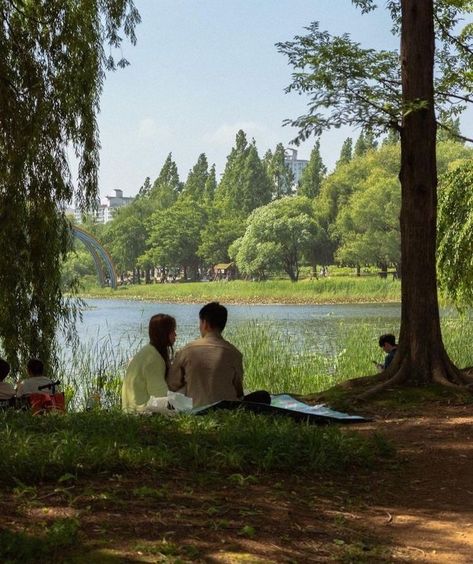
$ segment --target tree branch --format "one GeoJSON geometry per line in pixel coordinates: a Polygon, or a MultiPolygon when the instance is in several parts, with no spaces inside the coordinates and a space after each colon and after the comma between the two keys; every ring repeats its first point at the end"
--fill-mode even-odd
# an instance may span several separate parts
{"type": "Polygon", "coordinates": [[[434,18],[437,23],[439,27],[442,31],[450,40],[452,42],[458,46],[460,50],[463,50],[467,54],[473,57],[473,49],[469,47],[463,43],[455,36],[451,34],[438,17],[434,10],[434,18]]]}
{"type": "Polygon", "coordinates": [[[445,98],[454,98],[454,99],[468,103],[473,103],[473,99],[468,96],[463,96],[456,94],[449,93],[447,92],[437,91],[436,94],[445,98]]]}
{"type": "Polygon", "coordinates": [[[441,123],[437,121],[437,126],[451,134],[454,137],[463,141],[473,143],[473,138],[469,138],[460,134],[457,133],[452,129],[444,124],[441,123]]]}

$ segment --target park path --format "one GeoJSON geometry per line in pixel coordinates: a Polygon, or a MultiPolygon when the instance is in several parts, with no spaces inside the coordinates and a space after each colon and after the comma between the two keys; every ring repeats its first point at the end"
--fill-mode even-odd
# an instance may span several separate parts
{"type": "Polygon", "coordinates": [[[437,405],[430,404],[421,416],[385,415],[371,423],[357,428],[361,433],[380,432],[396,445],[400,466],[399,471],[389,475],[381,473],[373,483],[373,498],[359,516],[366,520],[369,527],[382,538],[387,539],[393,548],[393,556],[403,559],[436,563],[473,563],[473,406],[437,405]]]}

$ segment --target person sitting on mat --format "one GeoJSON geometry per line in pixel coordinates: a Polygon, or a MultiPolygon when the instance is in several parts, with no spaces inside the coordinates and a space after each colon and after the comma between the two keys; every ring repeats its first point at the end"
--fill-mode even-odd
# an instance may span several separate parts
{"type": "Polygon", "coordinates": [[[122,408],[125,412],[138,413],[153,412],[168,413],[167,385],[166,378],[170,367],[174,344],[176,337],[176,319],[170,315],[159,313],[151,317],[148,328],[149,342],[136,353],[128,366],[122,386],[122,408]]]}
{"type": "Polygon", "coordinates": [[[187,345],[177,353],[168,376],[167,383],[170,391],[180,391],[193,400],[193,407],[205,406],[223,400],[239,400],[254,401],[262,403],[270,403],[270,395],[266,392],[256,392],[245,397],[243,391],[243,360],[242,353],[233,345],[222,337],[222,333],[226,325],[228,314],[227,309],[217,302],[211,302],[203,307],[199,313],[199,326],[201,337],[187,345]]]}
{"type": "Polygon", "coordinates": [[[5,379],[8,375],[10,371],[10,367],[9,363],[2,358],[0,358],[0,400],[9,400],[14,397],[15,393],[15,389],[14,389],[13,385],[8,382],[5,382],[5,379]]]}
{"type": "Polygon", "coordinates": [[[28,378],[24,379],[18,384],[16,393],[18,397],[34,393],[49,393],[52,391],[48,389],[39,390],[39,387],[52,384],[52,380],[44,376],[44,366],[41,360],[33,358],[28,361],[27,368],[28,378]]]}

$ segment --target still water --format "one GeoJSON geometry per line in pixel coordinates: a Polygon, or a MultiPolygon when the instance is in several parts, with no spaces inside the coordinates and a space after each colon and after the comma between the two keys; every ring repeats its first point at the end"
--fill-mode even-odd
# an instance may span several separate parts
{"type": "MultiPolygon", "coordinates": [[[[390,332],[398,335],[400,320],[400,304],[341,304],[337,305],[228,305],[229,317],[226,331],[231,333],[232,329],[241,328],[249,323],[269,325],[282,335],[288,334],[303,345],[308,346],[315,352],[334,352],[332,348],[337,346],[337,336],[342,334],[341,327],[345,330],[368,325],[378,334],[390,332]]],[[[79,337],[82,342],[92,341],[106,337],[117,343],[146,341],[148,319],[154,314],[163,313],[173,315],[177,321],[177,348],[198,336],[198,314],[201,304],[165,304],[136,301],[89,299],[83,315],[83,322],[78,324],[79,337]]]]}

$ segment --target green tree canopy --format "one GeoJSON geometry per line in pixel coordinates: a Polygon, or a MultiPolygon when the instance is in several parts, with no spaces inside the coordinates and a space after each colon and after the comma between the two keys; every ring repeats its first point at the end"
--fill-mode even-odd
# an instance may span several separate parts
{"type": "Polygon", "coordinates": [[[297,194],[311,198],[315,198],[319,194],[322,182],[327,172],[327,168],[323,163],[320,153],[320,141],[317,140],[311,152],[309,163],[303,171],[301,177],[297,194]]]}
{"type": "Polygon", "coordinates": [[[92,205],[97,195],[98,141],[97,115],[105,71],[128,64],[122,57],[117,63],[109,52],[116,48],[120,51],[123,34],[135,42],[134,29],[140,18],[131,0],[99,0],[93,2],[62,0],[40,0],[24,2],[0,0],[2,23],[0,30],[0,102],[0,212],[2,251],[0,270],[0,342],[15,371],[20,362],[33,355],[39,356],[50,366],[54,363],[57,326],[72,327],[66,323],[72,311],[63,297],[61,286],[61,265],[70,247],[69,225],[63,211],[73,198],[84,208],[92,205]],[[68,163],[68,151],[71,146],[78,159],[78,182],[74,187],[68,163]],[[111,47],[105,51],[105,43],[111,47]]]}
{"type": "Polygon", "coordinates": [[[338,160],[336,163],[336,168],[340,165],[348,163],[352,159],[353,153],[353,143],[352,138],[348,137],[344,142],[342,146],[340,155],[338,160]]]}
{"type": "Polygon", "coordinates": [[[224,215],[232,214],[244,219],[256,208],[266,204],[271,200],[271,184],[254,143],[248,143],[245,133],[241,129],[236,136],[235,146],[228,157],[221,181],[217,188],[215,200],[218,207],[224,215]]]}
{"type": "Polygon", "coordinates": [[[190,268],[194,275],[200,262],[197,252],[201,239],[201,234],[206,218],[206,212],[202,206],[191,199],[184,198],[178,200],[171,208],[154,212],[148,221],[149,236],[147,242],[149,249],[142,259],[163,267],[174,267],[183,268],[186,277],[190,268]]]}
{"type": "Polygon", "coordinates": [[[293,196],[276,200],[267,205],[255,210],[248,219],[248,223],[244,236],[231,249],[231,254],[235,257],[239,270],[243,273],[253,275],[263,275],[272,271],[284,271],[293,282],[298,280],[301,261],[306,253],[310,252],[313,241],[317,238],[319,227],[313,217],[313,208],[309,199],[301,196],[293,196]]]}
{"type": "Polygon", "coordinates": [[[206,184],[209,176],[208,165],[208,161],[205,153],[200,154],[196,163],[190,171],[186,182],[182,190],[182,196],[188,198],[194,199],[196,201],[203,202],[206,188],[206,184]]]}
{"type": "Polygon", "coordinates": [[[176,201],[182,189],[182,184],[180,181],[177,166],[175,162],[172,158],[172,154],[169,153],[159,174],[149,191],[144,192],[143,196],[147,198],[150,208],[150,212],[155,209],[163,210],[172,206],[176,201]]]}
{"type": "Polygon", "coordinates": [[[441,187],[439,197],[438,253],[439,281],[441,288],[456,305],[460,308],[473,305],[473,159],[457,162],[455,166],[441,178],[441,187]]]}
{"type": "MultiPolygon", "coordinates": [[[[267,166],[267,172],[272,184],[272,195],[273,199],[277,199],[287,195],[291,195],[294,182],[294,176],[291,169],[286,165],[285,158],[285,150],[283,144],[279,143],[270,157],[267,166]]],[[[268,152],[267,155],[269,157],[268,152]]]]}

